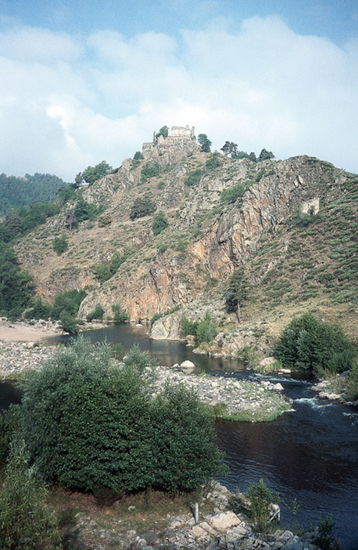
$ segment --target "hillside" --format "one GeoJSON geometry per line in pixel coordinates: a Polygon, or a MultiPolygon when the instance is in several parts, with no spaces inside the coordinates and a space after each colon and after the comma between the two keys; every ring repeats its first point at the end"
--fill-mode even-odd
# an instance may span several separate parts
{"type": "Polygon", "coordinates": [[[358,177],[315,158],[303,156],[282,160],[253,161],[247,158],[236,160],[219,154],[203,153],[188,129],[173,128],[171,137],[161,137],[143,145],[142,158],[124,160],[122,166],[81,192],[85,202],[101,206],[104,211],[93,221],[86,220],[73,227],[68,223],[79,198],[65,204],[60,213],[18,242],[16,250],[23,267],[34,275],[38,294],[51,301],[59,290],[86,289],[88,294],[80,307],[80,315],[85,316],[100,302],[107,316],[113,316],[112,305],[117,304],[127,311],[132,321],[148,319],[176,308],[175,312],[156,321],[151,332],[155,338],[177,338],[183,312],[192,321],[202,319],[208,309],[219,324],[220,332],[212,348],[212,352],[236,354],[246,345],[256,345],[258,349],[268,347],[293,314],[310,310],[326,320],[339,322],[351,337],[357,340],[358,260],[357,202],[358,198],[358,177]],[[226,312],[224,297],[231,275],[244,265],[242,284],[247,288],[247,297],[242,304],[240,325],[235,314],[226,312]],[[120,265],[116,273],[102,284],[93,271],[102,263],[108,271],[114,253],[120,265]],[[154,235],[152,228],[153,221],[158,211],[163,211],[168,224],[160,234],[154,235]],[[60,257],[53,251],[53,239],[64,234],[68,240],[68,249],[60,257]],[[150,214],[139,218],[138,204],[149,208],[150,214]]]}

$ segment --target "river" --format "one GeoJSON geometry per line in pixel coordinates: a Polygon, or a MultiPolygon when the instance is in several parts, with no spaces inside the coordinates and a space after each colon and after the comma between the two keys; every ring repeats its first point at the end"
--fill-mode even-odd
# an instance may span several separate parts
{"type": "MultiPolygon", "coordinates": [[[[318,399],[311,390],[312,382],[284,377],[263,377],[279,382],[283,385],[285,394],[293,400],[295,412],[287,413],[274,422],[252,424],[223,421],[217,422],[217,434],[219,447],[226,452],[226,461],[230,469],[229,475],[221,481],[231,490],[238,488],[242,491],[247,491],[250,482],[258,482],[262,477],[271,490],[279,492],[282,500],[289,504],[296,497],[300,505],[298,515],[294,518],[281,502],[282,522],[287,524],[295,519],[303,526],[315,525],[329,513],[336,522],[335,535],[339,538],[345,550],[358,541],[358,409],[318,399]]],[[[191,360],[202,370],[243,378],[258,379],[262,376],[245,371],[243,364],[233,359],[215,359],[193,354],[190,348],[177,341],[153,341],[148,338],[143,327],[120,326],[88,332],[83,335],[94,343],[106,339],[113,343],[121,342],[127,351],[135,342],[139,344],[142,350],[146,349],[164,365],[171,365],[187,359],[191,360]]],[[[65,341],[68,337],[56,337],[56,341],[65,341]]],[[[0,391],[7,385],[1,384],[0,391]]],[[[17,393],[13,399],[19,399],[17,393]]]]}

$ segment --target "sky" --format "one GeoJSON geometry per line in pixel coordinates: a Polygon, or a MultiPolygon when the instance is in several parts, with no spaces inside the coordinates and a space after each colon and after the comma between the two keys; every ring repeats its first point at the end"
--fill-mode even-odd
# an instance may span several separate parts
{"type": "Polygon", "coordinates": [[[213,144],[213,149],[219,150],[226,140],[235,142],[240,150],[259,154],[262,148],[272,151],[278,160],[303,154],[326,160],[350,172],[358,172],[358,2],[351,0],[125,0],[0,0],[0,173],[18,176],[37,172],[54,174],[71,183],[77,173],[104,160],[114,167],[119,167],[124,159],[130,157],[163,126],[195,126],[196,135],[206,133],[213,144]]]}

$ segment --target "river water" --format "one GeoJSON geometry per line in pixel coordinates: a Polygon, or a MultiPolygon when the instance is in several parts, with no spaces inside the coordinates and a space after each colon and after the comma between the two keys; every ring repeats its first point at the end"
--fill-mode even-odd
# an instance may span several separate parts
{"type": "MultiPolygon", "coordinates": [[[[348,550],[358,539],[358,409],[318,399],[311,390],[311,381],[281,377],[265,377],[245,371],[244,365],[233,359],[216,359],[194,354],[182,343],[174,341],[153,341],[148,338],[143,327],[119,326],[88,332],[83,335],[94,343],[106,339],[113,343],[121,342],[127,351],[135,342],[139,344],[142,350],[146,349],[164,365],[179,363],[186,359],[192,360],[200,369],[220,375],[252,379],[267,379],[280,382],[284,388],[284,393],[292,399],[295,412],[286,413],[274,422],[253,424],[222,421],[217,422],[217,434],[219,447],[226,452],[226,461],[230,469],[229,475],[221,481],[231,490],[238,488],[242,491],[247,491],[249,484],[262,478],[271,490],[279,492],[282,501],[290,504],[295,497],[301,506],[295,518],[282,503],[282,523],[288,524],[296,519],[303,526],[315,525],[329,513],[336,522],[335,535],[339,537],[344,549],[348,550]]],[[[18,393],[1,396],[8,384],[0,384],[0,407],[6,407],[7,402],[20,399],[18,393]]],[[[65,341],[68,337],[56,337],[55,341],[65,341]]]]}

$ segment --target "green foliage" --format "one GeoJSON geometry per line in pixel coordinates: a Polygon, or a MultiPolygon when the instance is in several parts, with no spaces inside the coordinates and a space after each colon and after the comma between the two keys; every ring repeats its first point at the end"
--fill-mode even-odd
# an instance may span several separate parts
{"type": "Polygon", "coordinates": [[[111,350],[112,357],[117,360],[122,360],[124,355],[124,346],[120,343],[116,343],[112,345],[111,350]]]}
{"type": "Polygon", "coordinates": [[[233,158],[237,158],[236,156],[238,153],[238,145],[233,142],[225,141],[225,143],[223,146],[220,150],[223,151],[224,155],[227,156],[231,154],[232,159],[233,158]]]}
{"type": "Polygon", "coordinates": [[[225,299],[226,309],[228,313],[237,311],[238,305],[242,306],[247,299],[248,299],[251,287],[245,272],[245,268],[242,266],[234,271],[232,275],[229,280],[229,286],[227,291],[225,294],[225,299]]]}
{"type": "Polygon", "coordinates": [[[339,543],[333,535],[333,530],[336,522],[332,519],[332,515],[328,515],[328,516],[320,521],[318,529],[318,536],[314,539],[314,543],[322,550],[338,550],[340,547],[339,543]]]}
{"type": "Polygon", "coordinates": [[[130,320],[129,316],[125,310],[122,310],[119,304],[112,304],[112,310],[114,314],[114,322],[119,323],[124,323],[129,321],[130,320]]]}
{"type": "Polygon", "coordinates": [[[13,441],[11,445],[10,457],[5,473],[5,479],[0,498],[0,550],[41,550],[60,549],[60,534],[57,527],[54,513],[49,510],[46,504],[47,491],[44,485],[39,483],[36,477],[36,471],[34,467],[29,468],[27,455],[24,441],[13,441]]]}
{"type": "Polygon", "coordinates": [[[60,237],[56,237],[53,241],[53,249],[57,254],[59,256],[68,249],[68,241],[65,234],[60,237]]]}
{"type": "Polygon", "coordinates": [[[260,532],[265,532],[268,530],[270,517],[272,516],[273,510],[273,505],[278,503],[280,501],[280,497],[278,493],[274,493],[267,487],[261,478],[258,484],[251,483],[249,487],[248,496],[250,500],[251,504],[250,512],[251,518],[255,525],[256,529],[260,532]]]}
{"type": "Polygon", "coordinates": [[[219,165],[220,167],[220,161],[218,156],[216,155],[214,155],[206,161],[205,165],[207,169],[211,170],[217,168],[219,165]]]}
{"type": "Polygon", "coordinates": [[[358,401],[358,360],[356,359],[353,363],[353,365],[349,373],[349,379],[347,385],[347,396],[348,400],[353,401],[358,401]]]}
{"type": "Polygon", "coordinates": [[[158,136],[164,136],[162,137],[167,138],[168,136],[169,127],[165,125],[160,129],[158,133],[156,133],[156,138],[160,137],[158,136]]]}
{"type": "Polygon", "coordinates": [[[17,405],[11,404],[7,410],[4,410],[2,415],[0,415],[0,464],[4,464],[7,460],[10,452],[10,445],[17,431],[19,430],[21,417],[20,412],[20,407],[17,405]]]}
{"type": "Polygon", "coordinates": [[[97,181],[105,176],[112,168],[112,167],[107,164],[106,161],[103,161],[97,165],[93,167],[89,166],[87,168],[82,174],[84,181],[90,185],[92,185],[97,181]]]}
{"type": "Polygon", "coordinates": [[[84,200],[82,196],[80,196],[77,202],[74,210],[74,214],[78,222],[81,222],[88,219],[93,221],[99,213],[103,211],[103,208],[97,206],[93,203],[89,203],[84,200]]]}
{"type": "Polygon", "coordinates": [[[141,152],[139,151],[137,151],[134,155],[133,160],[140,160],[144,158],[141,152]]]}
{"type": "Polygon", "coordinates": [[[147,195],[143,197],[138,197],[134,202],[133,206],[131,208],[129,216],[131,220],[138,218],[144,217],[151,214],[156,211],[156,206],[151,197],[147,195]]]}
{"type": "Polygon", "coordinates": [[[158,176],[161,172],[161,168],[158,162],[148,162],[142,167],[141,176],[141,180],[143,184],[147,179],[158,176]]]}
{"type": "Polygon", "coordinates": [[[203,174],[203,171],[200,169],[198,169],[193,172],[184,180],[184,184],[188,186],[188,187],[192,187],[198,184],[203,174]]]}
{"type": "Polygon", "coordinates": [[[73,335],[77,334],[79,331],[79,327],[77,322],[75,316],[71,315],[69,312],[64,310],[60,314],[60,320],[63,331],[73,335]]]}
{"type": "Polygon", "coordinates": [[[251,160],[253,162],[257,162],[256,154],[253,152],[251,152],[248,157],[250,161],[251,160]]]}
{"type": "Polygon", "coordinates": [[[115,275],[121,265],[125,262],[126,256],[122,256],[118,251],[115,251],[112,256],[110,266],[110,270],[111,276],[115,275]]]}
{"type": "Polygon", "coordinates": [[[65,184],[62,179],[53,175],[36,173],[32,176],[26,173],[25,177],[6,176],[3,172],[0,176],[0,215],[4,215],[8,211],[22,207],[26,208],[38,201],[49,201],[55,199],[57,191],[65,184]]]}
{"type": "Polygon", "coordinates": [[[243,183],[239,183],[232,187],[227,189],[224,189],[221,193],[221,200],[224,202],[232,203],[236,202],[237,199],[241,198],[248,187],[248,185],[243,183]]]}
{"type": "Polygon", "coordinates": [[[201,146],[201,151],[207,153],[211,151],[212,142],[209,140],[206,134],[199,134],[198,137],[198,142],[201,146]]]}
{"type": "Polygon", "coordinates": [[[124,363],[127,369],[130,368],[135,370],[141,373],[148,367],[152,367],[157,365],[156,361],[151,357],[148,351],[141,352],[140,347],[136,344],[134,344],[128,353],[124,358],[124,363]]]}
{"type": "Polygon", "coordinates": [[[29,275],[26,271],[21,271],[19,266],[17,257],[12,248],[7,244],[0,242],[0,311],[9,312],[16,308],[21,312],[27,305],[33,293],[34,288],[33,283],[33,277],[29,275]]]}
{"type": "Polygon", "coordinates": [[[195,336],[196,334],[198,323],[189,321],[185,314],[184,314],[181,321],[181,326],[180,335],[183,339],[184,338],[188,335],[190,335],[195,336]]]}
{"type": "Polygon", "coordinates": [[[65,311],[73,317],[76,317],[81,303],[86,296],[86,292],[84,290],[78,291],[75,289],[70,291],[60,292],[56,294],[53,306],[51,312],[51,316],[52,320],[58,320],[61,318],[61,314],[65,311]]]}
{"type": "Polygon", "coordinates": [[[110,270],[108,266],[103,263],[98,263],[93,269],[94,276],[99,280],[101,284],[109,279],[111,276],[110,270]]]}
{"type": "Polygon", "coordinates": [[[154,403],[152,414],[152,426],[154,445],[153,452],[156,465],[156,477],[155,484],[172,493],[178,491],[195,489],[208,480],[224,472],[223,461],[223,453],[217,448],[213,416],[205,405],[200,402],[197,394],[181,385],[168,385],[163,394],[154,403]]]}
{"type": "Polygon", "coordinates": [[[72,185],[68,185],[68,186],[60,188],[57,193],[57,197],[58,201],[61,205],[62,206],[64,205],[68,202],[72,200],[76,197],[76,190],[72,185]]]}
{"type": "Polygon", "coordinates": [[[275,158],[273,153],[270,151],[265,150],[267,149],[262,149],[259,156],[258,161],[269,160],[275,158]]]}
{"type": "Polygon", "coordinates": [[[152,226],[152,228],[154,235],[158,235],[159,234],[164,230],[165,230],[168,225],[168,220],[167,220],[163,211],[159,211],[154,218],[152,226]]]}
{"type": "Polygon", "coordinates": [[[275,346],[275,355],[282,363],[284,367],[306,371],[311,371],[317,376],[322,375],[324,371],[332,373],[342,372],[352,367],[355,350],[353,344],[348,340],[339,326],[319,321],[310,313],[306,313],[299,317],[294,318],[282,333],[275,346]]]}
{"type": "Polygon", "coordinates": [[[196,329],[195,340],[196,345],[200,345],[203,342],[210,342],[214,339],[217,334],[217,328],[215,323],[212,319],[209,312],[207,310],[204,320],[199,322],[196,329]]]}
{"type": "Polygon", "coordinates": [[[98,227],[105,227],[111,224],[112,223],[112,219],[111,215],[107,212],[100,216],[99,215],[98,222],[98,227]]]}
{"type": "Polygon", "coordinates": [[[90,322],[94,320],[103,320],[104,311],[101,305],[98,303],[93,311],[88,314],[86,318],[88,322],[90,322]]]}
{"type": "Polygon", "coordinates": [[[80,338],[66,348],[56,352],[54,359],[25,383],[23,402],[23,431],[32,462],[36,462],[46,481],[92,492],[104,487],[120,492],[142,489],[152,483],[154,475],[151,458],[152,453],[150,431],[151,427],[149,407],[139,372],[132,368],[119,369],[111,365],[111,347],[107,344],[92,346],[86,341],[80,338]]]}
{"type": "Polygon", "coordinates": [[[181,309],[179,304],[173,307],[174,308],[169,309],[162,313],[158,313],[154,314],[150,320],[150,325],[152,326],[155,322],[157,320],[163,317],[171,314],[181,309]]]}
{"type": "Polygon", "coordinates": [[[24,315],[25,319],[48,319],[50,316],[51,310],[51,306],[50,304],[46,302],[42,302],[42,298],[38,297],[35,302],[32,308],[27,311],[26,311],[24,315]]]}
{"type": "MultiPolygon", "coordinates": [[[[234,153],[232,153],[231,158],[239,160],[237,159],[240,159],[249,158],[249,154],[243,151],[238,151],[234,153]]],[[[255,158],[256,160],[256,157],[255,158]]]]}
{"type": "Polygon", "coordinates": [[[58,205],[52,202],[48,202],[44,203],[33,203],[28,209],[22,207],[9,213],[5,216],[4,222],[0,224],[0,235],[2,234],[5,241],[7,242],[29,231],[46,222],[47,218],[51,217],[59,213],[60,209],[58,205]]]}

